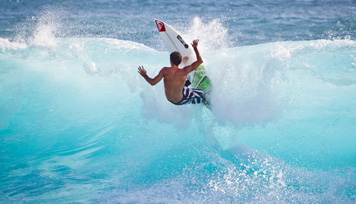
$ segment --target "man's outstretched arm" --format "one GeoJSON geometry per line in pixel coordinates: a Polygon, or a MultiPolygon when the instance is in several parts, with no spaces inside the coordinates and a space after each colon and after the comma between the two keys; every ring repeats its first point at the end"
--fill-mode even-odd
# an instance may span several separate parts
{"type": "Polygon", "coordinates": [[[151,78],[148,76],[146,71],[143,66],[139,66],[138,69],[138,71],[141,75],[149,84],[153,86],[159,82],[163,77],[163,68],[159,73],[155,78],[151,78]]]}
{"type": "Polygon", "coordinates": [[[192,44],[191,44],[195,52],[197,60],[190,65],[183,68],[183,69],[189,73],[193,71],[203,63],[203,61],[199,51],[197,47],[198,45],[199,40],[197,39],[195,40],[194,40],[192,44]]]}

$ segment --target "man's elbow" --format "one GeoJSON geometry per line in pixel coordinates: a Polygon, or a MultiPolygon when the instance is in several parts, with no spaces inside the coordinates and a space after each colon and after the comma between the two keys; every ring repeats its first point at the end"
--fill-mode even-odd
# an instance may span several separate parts
{"type": "Polygon", "coordinates": [[[198,59],[198,63],[201,64],[203,63],[203,59],[199,58],[201,59],[198,59]]]}
{"type": "Polygon", "coordinates": [[[156,85],[157,83],[158,82],[151,81],[148,83],[152,86],[156,85]]]}

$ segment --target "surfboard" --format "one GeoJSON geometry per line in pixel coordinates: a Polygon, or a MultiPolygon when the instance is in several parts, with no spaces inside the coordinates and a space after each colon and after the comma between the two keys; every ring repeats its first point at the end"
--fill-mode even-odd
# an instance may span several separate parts
{"type": "MultiPolygon", "coordinates": [[[[167,24],[162,21],[155,19],[155,22],[161,37],[169,52],[170,53],[177,51],[181,53],[183,59],[180,67],[184,67],[193,63],[196,59],[196,55],[193,48],[189,42],[188,44],[181,35],[171,26],[167,24]]],[[[205,67],[201,64],[196,70],[192,72],[188,75],[188,79],[191,83],[192,88],[202,89],[204,91],[207,98],[210,93],[212,86],[211,82],[206,73],[205,67]]]]}

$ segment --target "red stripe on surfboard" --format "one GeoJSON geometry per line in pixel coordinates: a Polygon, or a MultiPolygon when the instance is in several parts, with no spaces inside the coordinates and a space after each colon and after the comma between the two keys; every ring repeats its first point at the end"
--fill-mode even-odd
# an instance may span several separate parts
{"type": "Polygon", "coordinates": [[[166,31],[165,26],[163,22],[158,20],[155,20],[155,22],[160,33],[161,32],[165,32],[166,31]]]}

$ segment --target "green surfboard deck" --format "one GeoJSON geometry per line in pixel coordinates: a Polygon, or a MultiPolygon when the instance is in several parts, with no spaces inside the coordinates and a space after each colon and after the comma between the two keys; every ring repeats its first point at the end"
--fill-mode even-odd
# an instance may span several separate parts
{"type": "Polygon", "coordinates": [[[207,108],[211,109],[210,102],[210,95],[212,87],[212,85],[211,81],[206,74],[205,66],[201,65],[197,68],[192,81],[191,87],[195,89],[200,89],[204,91],[205,95],[206,102],[204,102],[207,108]]]}
{"type": "Polygon", "coordinates": [[[210,79],[206,76],[206,71],[204,66],[202,65],[200,65],[196,70],[195,74],[192,81],[192,88],[201,89],[206,93],[208,93],[210,92],[212,88],[212,84],[210,79]]]}

